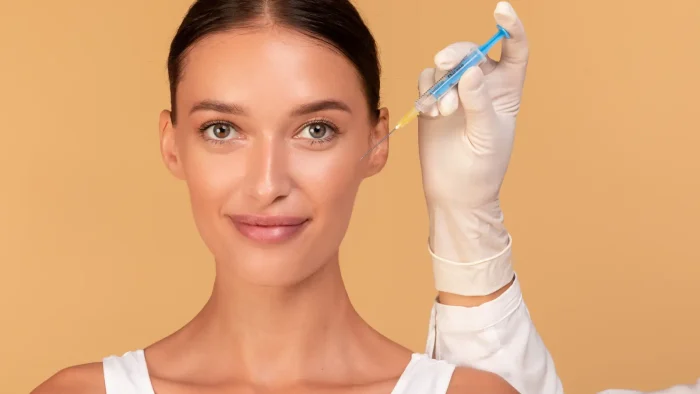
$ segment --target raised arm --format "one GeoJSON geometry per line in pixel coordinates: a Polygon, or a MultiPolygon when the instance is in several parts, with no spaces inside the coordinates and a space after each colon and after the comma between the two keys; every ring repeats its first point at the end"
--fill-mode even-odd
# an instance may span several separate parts
{"type": "MultiPolygon", "coordinates": [[[[522,23],[509,3],[499,2],[494,13],[496,22],[511,35],[503,41],[500,62],[490,60],[466,72],[455,89],[443,97],[431,113],[423,114],[419,120],[419,147],[424,188],[430,221],[429,249],[432,255],[436,287],[440,293],[432,312],[426,352],[437,358],[499,374],[522,394],[557,394],[563,392],[552,358],[535,328],[524,302],[511,262],[511,239],[504,226],[499,200],[499,193],[510,158],[528,60],[528,43],[522,23]]],[[[435,55],[436,68],[425,69],[418,80],[421,94],[458,63],[477,44],[459,41],[435,55]]]]}
{"type": "MultiPolygon", "coordinates": [[[[440,292],[432,310],[426,352],[436,358],[498,374],[522,394],[558,394],[564,391],[552,359],[536,329],[523,299],[519,282],[513,269],[511,255],[512,239],[505,228],[499,202],[499,193],[510,158],[528,60],[528,43],[522,23],[509,3],[499,2],[494,14],[497,23],[511,34],[504,42],[499,62],[490,60],[464,74],[457,88],[446,95],[430,113],[421,116],[419,122],[419,144],[423,181],[430,221],[429,248],[432,256],[436,288],[440,292]]],[[[435,56],[436,68],[425,69],[420,77],[419,88],[422,93],[458,63],[477,44],[461,42],[449,46],[435,56]]],[[[700,394],[700,380],[693,384],[675,386],[649,394],[700,394]]],[[[643,394],[639,391],[611,389],[598,394],[643,394]]]]}

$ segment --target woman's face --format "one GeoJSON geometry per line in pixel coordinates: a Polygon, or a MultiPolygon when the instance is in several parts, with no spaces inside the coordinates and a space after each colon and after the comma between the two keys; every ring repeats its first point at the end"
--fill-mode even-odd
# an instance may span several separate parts
{"type": "Polygon", "coordinates": [[[387,111],[382,109],[378,124],[371,117],[358,72],[346,58],[328,46],[289,29],[273,27],[227,32],[209,36],[193,46],[182,65],[182,77],[177,88],[177,120],[173,126],[168,110],[161,114],[161,142],[164,159],[170,170],[188,184],[195,222],[204,241],[214,255],[220,270],[231,272],[252,283],[268,285],[287,285],[299,282],[336,258],[339,246],[348,226],[356,194],[362,180],[378,172],[387,161],[386,143],[360,162],[360,158],[370,146],[388,131],[387,111]]]}

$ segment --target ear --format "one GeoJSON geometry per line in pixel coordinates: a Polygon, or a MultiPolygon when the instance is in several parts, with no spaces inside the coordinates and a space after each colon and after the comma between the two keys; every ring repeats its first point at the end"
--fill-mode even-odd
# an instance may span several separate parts
{"type": "Polygon", "coordinates": [[[163,110],[160,115],[159,124],[160,145],[162,158],[167,168],[177,179],[184,179],[184,172],[177,148],[176,141],[175,128],[172,123],[171,112],[167,110],[163,110]]]}
{"type": "MultiPolygon", "coordinates": [[[[366,172],[365,177],[370,177],[380,172],[384,167],[388,159],[389,147],[389,138],[387,138],[368,155],[367,160],[368,164],[366,168],[366,172]]],[[[387,108],[381,108],[379,111],[379,115],[376,124],[372,126],[368,149],[374,146],[389,133],[389,113],[387,108]]]]}

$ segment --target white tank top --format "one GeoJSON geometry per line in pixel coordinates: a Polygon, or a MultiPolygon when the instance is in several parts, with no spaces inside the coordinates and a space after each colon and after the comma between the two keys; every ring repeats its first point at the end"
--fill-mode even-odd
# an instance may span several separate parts
{"type": "MultiPolygon", "coordinates": [[[[409,363],[399,379],[391,394],[446,394],[455,366],[444,361],[432,359],[426,354],[414,353],[409,363]]],[[[103,369],[107,394],[155,394],[151,384],[143,349],[125,353],[123,356],[111,356],[103,359],[103,369]]]]}

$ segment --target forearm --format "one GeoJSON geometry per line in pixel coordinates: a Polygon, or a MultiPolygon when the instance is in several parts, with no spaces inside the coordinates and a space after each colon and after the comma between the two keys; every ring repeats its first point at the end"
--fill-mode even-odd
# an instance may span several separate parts
{"type": "Polygon", "coordinates": [[[503,220],[498,203],[477,214],[443,210],[432,210],[439,214],[431,218],[431,240],[430,247],[438,296],[432,312],[431,323],[426,351],[437,359],[442,359],[458,365],[467,366],[496,373],[505,379],[522,394],[561,394],[563,390],[551,356],[535,328],[523,299],[519,282],[513,270],[511,249],[512,241],[503,224],[503,220]]]}
{"type": "Polygon", "coordinates": [[[478,207],[467,208],[456,204],[445,204],[433,203],[428,205],[429,217],[429,237],[431,250],[442,259],[461,262],[474,262],[492,258],[507,248],[509,241],[509,234],[504,224],[504,220],[499,200],[496,200],[478,207]]]}

